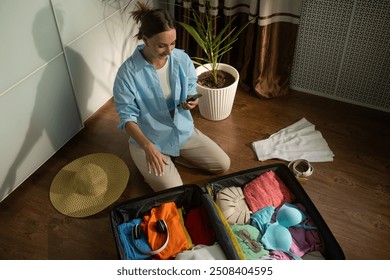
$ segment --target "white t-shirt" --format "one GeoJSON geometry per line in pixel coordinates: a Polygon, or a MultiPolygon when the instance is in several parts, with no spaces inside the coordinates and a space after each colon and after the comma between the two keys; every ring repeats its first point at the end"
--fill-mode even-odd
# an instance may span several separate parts
{"type": "Polygon", "coordinates": [[[167,61],[163,67],[157,70],[158,75],[161,85],[164,95],[166,100],[170,98],[171,96],[171,89],[169,79],[169,73],[168,69],[169,65],[168,59],[167,61]]]}

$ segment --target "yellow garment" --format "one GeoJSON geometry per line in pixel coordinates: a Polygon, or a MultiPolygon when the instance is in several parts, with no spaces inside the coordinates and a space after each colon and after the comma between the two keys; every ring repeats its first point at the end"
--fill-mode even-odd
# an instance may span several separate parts
{"type": "MultiPolygon", "coordinates": [[[[234,233],[230,227],[230,226],[224,215],[219,207],[215,201],[213,201],[214,206],[225,228],[228,233],[229,237],[230,237],[234,247],[241,260],[245,260],[246,259],[245,255],[242,250],[234,233]]],[[[207,188],[207,190],[211,196],[211,188],[207,188]]]]}
{"type": "Polygon", "coordinates": [[[181,224],[183,228],[183,230],[187,238],[188,243],[189,247],[189,249],[191,249],[195,246],[194,245],[190,236],[184,224],[184,220],[182,210],[181,208],[178,208],[178,211],[180,219],[181,224]]]}

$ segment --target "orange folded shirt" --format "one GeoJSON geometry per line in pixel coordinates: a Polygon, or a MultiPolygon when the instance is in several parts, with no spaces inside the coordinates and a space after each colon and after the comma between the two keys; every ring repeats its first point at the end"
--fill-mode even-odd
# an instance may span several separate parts
{"type": "Polygon", "coordinates": [[[152,208],[150,214],[143,217],[143,221],[141,225],[143,230],[147,236],[148,242],[152,250],[158,250],[165,242],[168,234],[158,232],[156,228],[156,222],[159,220],[165,220],[169,233],[170,238],[166,247],[161,252],[154,256],[157,259],[169,259],[174,257],[178,253],[184,250],[189,249],[189,244],[181,223],[179,214],[175,202],[170,202],[159,205],[161,206],[152,208]]]}

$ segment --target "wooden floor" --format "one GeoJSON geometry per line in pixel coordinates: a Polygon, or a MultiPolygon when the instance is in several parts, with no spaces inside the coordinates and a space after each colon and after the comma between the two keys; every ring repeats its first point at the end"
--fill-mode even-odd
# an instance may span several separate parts
{"type": "MultiPolygon", "coordinates": [[[[195,123],[198,128],[217,142],[231,157],[232,165],[228,173],[282,161],[278,160],[257,161],[250,142],[262,139],[304,117],[316,126],[323,135],[335,155],[334,162],[314,163],[315,172],[303,186],[330,228],[343,250],[347,259],[390,259],[390,114],[294,91],[286,96],[271,100],[262,100],[239,89],[231,116],[224,121],[214,122],[203,119],[197,110],[193,112],[195,123]]],[[[109,217],[109,208],[96,215],[81,219],[71,218],[58,213],[52,206],[49,200],[49,190],[51,182],[56,174],[64,165],[81,156],[98,152],[108,152],[119,156],[130,166],[131,178],[127,188],[117,203],[145,194],[153,192],[144,184],[131,163],[127,143],[127,136],[116,129],[118,120],[111,99],[85,123],[85,128],[0,204],[0,259],[117,259],[117,254],[109,217]]],[[[200,171],[179,167],[184,183],[195,183],[201,185],[212,177],[200,171]]]]}

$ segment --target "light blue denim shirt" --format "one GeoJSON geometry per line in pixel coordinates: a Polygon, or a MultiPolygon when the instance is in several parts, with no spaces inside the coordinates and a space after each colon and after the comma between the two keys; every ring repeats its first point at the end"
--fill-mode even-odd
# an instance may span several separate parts
{"type": "MultiPolygon", "coordinates": [[[[119,128],[124,131],[126,123],[130,121],[138,124],[145,136],[164,154],[178,157],[180,148],[191,135],[193,131],[194,125],[190,110],[183,110],[180,105],[177,109],[177,105],[186,100],[188,95],[192,95],[196,93],[196,87],[197,75],[193,63],[187,54],[182,50],[178,49],[174,49],[168,60],[169,66],[170,84],[172,93],[172,108],[168,108],[158,76],[157,72],[154,67],[145,60],[140,52],[145,45],[139,45],[134,52],[121,66],[118,71],[113,88],[115,107],[120,119],[119,128]],[[170,110],[174,111],[173,119],[170,114],[170,110]]],[[[129,142],[136,143],[130,136],[129,142]]]]}

